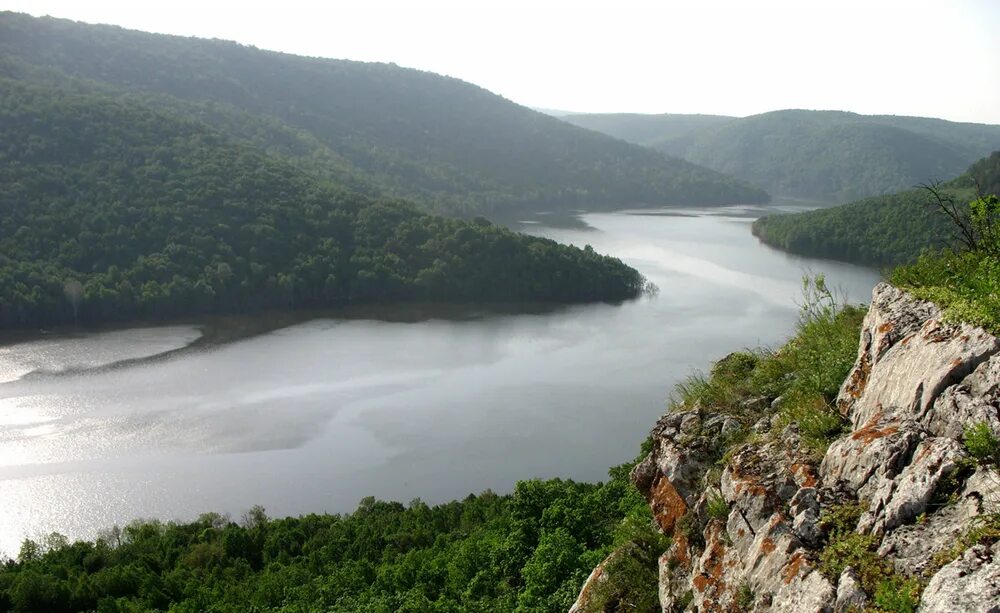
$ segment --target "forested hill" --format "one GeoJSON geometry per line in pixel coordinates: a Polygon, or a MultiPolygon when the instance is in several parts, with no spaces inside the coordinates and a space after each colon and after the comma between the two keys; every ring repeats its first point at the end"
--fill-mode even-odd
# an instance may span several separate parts
{"type": "MultiPolygon", "coordinates": [[[[870,198],[835,207],[796,214],[767,216],[757,220],[753,226],[753,233],[765,243],[793,253],[875,266],[889,266],[912,262],[925,250],[954,246],[956,236],[954,224],[935,206],[932,194],[925,189],[918,188],[891,195],[870,198]]],[[[962,211],[965,204],[976,196],[975,181],[984,194],[1000,194],[1000,150],[972,165],[965,174],[940,186],[942,194],[953,198],[962,211]]]]}
{"type": "Polygon", "coordinates": [[[518,206],[555,208],[661,204],[760,202],[768,198],[761,189],[670,156],[581,129],[516,104],[473,85],[454,79],[393,65],[301,57],[256,49],[228,42],[159,35],[12,13],[0,13],[0,57],[6,58],[7,75],[21,79],[73,77],[95,81],[114,90],[146,95],[147,102],[184,110],[254,146],[285,155],[310,172],[352,183],[370,193],[408,198],[437,211],[474,214],[518,206]]]}
{"type": "Polygon", "coordinates": [[[922,183],[957,176],[976,160],[1000,148],[1000,126],[951,122],[938,119],[896,116],[868,116],[836,111],[782,110],[744,118],[691,115],[574,115],[562,117],[566,121],[662,151],[757,184],[773,194],[837,202],[897,192],[922,183]]]}
{"type": "Polygon", "coordinates": [[[643,284],[642,276],[618,260],[543,239],[520,235],[483,220],[465,221],[432,216],[401,202],[373,200],[320,180],[283,160],[242,144],[203,123],[133,101],[97,93],[75,93],[0,77],[0,310],[0,327],[40,326],[254,309],[393,300],[577,301],[622,299],[637,295],[643,284]]]}

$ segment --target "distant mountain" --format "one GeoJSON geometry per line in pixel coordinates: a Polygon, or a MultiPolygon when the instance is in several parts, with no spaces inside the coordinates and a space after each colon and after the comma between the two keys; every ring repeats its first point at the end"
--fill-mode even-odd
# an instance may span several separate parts
{"type": "Polygon", "coordinates": [[[740,181],[676,158],[581,129],[516,104],[466,82],[393,65],[310,58],[266,51],[229,42],[158,35],[11,13],[0,13],[0,71],[10,78],[80,88],[103,88],[111,95],[141,96],[145,103],[192,115],[248,144],[290,158],[302,168],[366,193],[411,199],[431,210],[473,214],[515,207],[569,208],[704,203],[764,202],[767,193],[740,181]]]}
{"type": "Polygon", "coordinates": [[[837,111],[784,110],[743,118],[690,115],[575,115],[561,118],[568,122],[653,148],[752,182],[774,194],[838,202],[905,190],[923,182],[957,176],[974,161],[1000,147],[1000,126],[951,122],[938,119],[896,116],[869,116],[837,111]]]}
{"type": "Polygon", "coordinates": [[[675,150],[684,151],[691,140],[709,130],[739,120],[734,117],[715,115],[689,114],[657,114],[611,113],[609,114],[576,114],[562,118],[567,122],[641,145],[662,150],[675,150]]]}
{"type": "MultiPolygon", "coordinates": [[[[931,194],[926,189],[914,189],[895,194],[869,198],[839,206],[796,214],[767,216],[757,220],[753,226],[753,233],[765,243],[793,253],[875,266],[890,266],[912,262],[925,250],[935,250],[955,245],[956,227],[935,205],[931,194]]],[[[973,164],[965,174],[941,185],[941,192],[955,199],[960,211],[965,211],[965,204],[976,196],[976,182],[984,194],[1000,193],[1000,151],[973,164]]]]}

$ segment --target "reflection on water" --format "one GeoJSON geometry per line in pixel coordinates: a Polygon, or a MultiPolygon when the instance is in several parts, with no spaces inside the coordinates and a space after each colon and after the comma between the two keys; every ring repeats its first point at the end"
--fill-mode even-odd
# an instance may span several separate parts
{"type": "Polygon", "coordinates": [[[125,361],[149,357],[185,347],[201,337],[200,329],[192,326],[165,326],[153,328],[122,330],[83,335],[70,335],[12,344],[5,347],[0,342],[0,383],[9,382],[31,374],[47,375],[94,369],[125,361]]]}
{"type": "Polygon", "coordinates": [[[760,245],[748,232],[757,207],[729,207],[715,210],[684,209],[671,215],[624,213],[585,214],[570,224],[536,219],[523,230],[614,254],[635,266],[661,288],[659,295],[622,304],[524,310],[423,305],[378,310],[379,320],[355,308],[302,321],[301,314],[224,323],[241,331],[220,335],[218,319],[196,326],[176,326],[47,339],[0,347],[0,521],[0,551],[15,553],[22,538],[58,530],[72,537],[93,536],[98,528],[140,517],[191,518],[206,510],[236,513],[260,503],[273,515],[352,510],[362,496],[440,501],[488,489],[507,492],[517,479],[554,476],[600,480],[608,467],[631,458],[659,413],[674,381],[735,349],[779,342],[795,323],[801,274],[822,271],[854,300],[866,300],[877,277],[871,270],[786,255],[760,245]]]}

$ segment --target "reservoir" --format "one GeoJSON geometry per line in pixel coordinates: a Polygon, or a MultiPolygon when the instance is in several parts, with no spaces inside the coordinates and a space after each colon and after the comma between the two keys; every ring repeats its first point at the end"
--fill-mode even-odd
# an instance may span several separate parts
{"type": "Polygon", "coordinates": [[[0,346],[0,552],[15,557],[21,541],[57,531],[73,539],[94,537],[99,529],[141,518],[189,520],[208,510],[238,515],[257,503],[273,516],[352,511],[362,497],[439,502],[490,489],[507,493],[519,479],[559,477],[593,481],[604,479],[608,467],[634,458],[677,381],[737,349],[777,345],[795,328],[803,274],[821,273],[852,302],[866,302],[880,274],[872,269],[788,255],[764,246],[749,233],[752,220],[775,207],[723,207],[588,213],[556,220],[540,215],[519,220],[518,229],[617,256],[644,273],[660,292],[627,303],[544,308],[524,305],[402,306],[198,321],[157,326],[6,339],[0,346]]]}

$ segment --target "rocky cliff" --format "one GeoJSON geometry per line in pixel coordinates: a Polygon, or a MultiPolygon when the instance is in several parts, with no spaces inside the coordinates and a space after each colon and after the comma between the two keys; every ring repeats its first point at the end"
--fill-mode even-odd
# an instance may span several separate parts
{"type": "MultiPolygon", "coordinates": [[[[975,425],[988,448],[1000,433],[1000,340],[980,328],[945,323],[938,308],[883,283],[874,289],[871,306],[863,322],[857,358],[835,401],[836,408],[849,423],[846,433],[823,452],[805,444],[797,424],[784,425],[777,417],[783,398],[745,398],[743,420],[711,406],[681,406],[660,418],[652,432],[652,451],[632,470],[632,480],[648,501],[658,527],[672,542],[659,559],[659,596],[663,611],[732,611],[831,612],[872,610],[941,612],[950,611],[1000,611],[1000,535],[997,499],[1000,483],[993,465],[971,448],[967,429],[975,425]]],[[[589,579],[572,611],[592,610],[587,595],[605,576],[599,566],[589,579]]]]}

